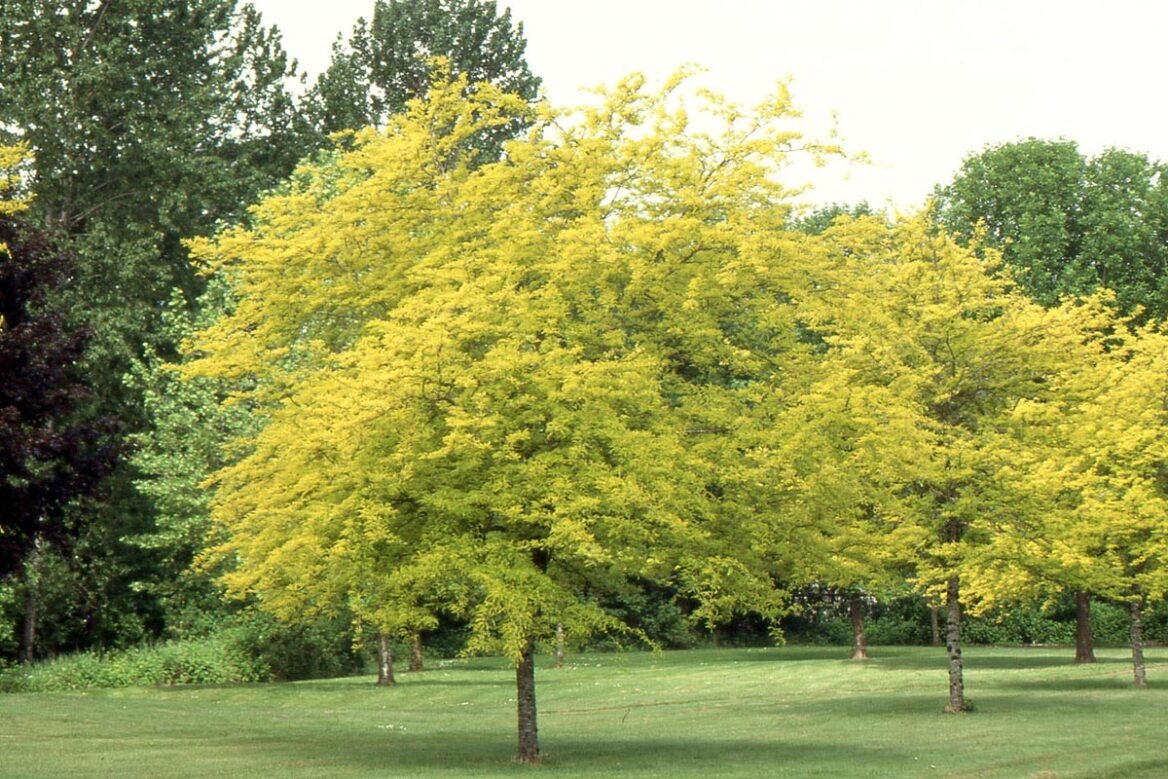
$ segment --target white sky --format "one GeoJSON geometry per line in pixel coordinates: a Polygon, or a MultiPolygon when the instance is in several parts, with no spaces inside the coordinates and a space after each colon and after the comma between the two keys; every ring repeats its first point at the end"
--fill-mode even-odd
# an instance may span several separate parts
{"type": "MultiPolygon", "coordinates": [[[[845,170],[805,172],[815,187],[810,200],[872,203],[910,208],[921,204],[935,183],[948,181],[964,157],[988,144],[1035,137],[1072,139],[1088,154],[1116,145],[1168,161],[1168,3],[1155,0],[579,0],[497,0],[524,24],[529,66],[542,78],[545,92],[557,105],[581,102],[579,87],[612,82],[635,69],[662,80],[683,63],[698,63],[709,70],[702,82],[748,104],[764,98],[777,78],[793,76],[792,92],[812,128],[826,126],[834,109],[848,148],[869,152],[875,164],[845,170]]],[[[332,40],[361,16],[371,16],[373,0],[252,0],[267,21],[283,30],[286,48],[312,77],[327,65],[332,40]]]]}

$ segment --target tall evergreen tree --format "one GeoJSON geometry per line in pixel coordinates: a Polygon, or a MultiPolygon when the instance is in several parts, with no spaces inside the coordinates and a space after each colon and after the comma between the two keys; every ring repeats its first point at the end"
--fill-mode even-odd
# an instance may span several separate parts
{"type": "Polygon", "coordinates": [[[158,331],[159,311],[177,285],[193,299],[198,287],[180,242],[183,237],[207,233],[219,221],[237,218],[258,193],[288,174],[307,146],[297,132],[296,106],[284,83],[294,72],[275,30],[264,30],[258,13],[249,4],[237,9],[235,0],[131,0],[69,3],[40,0],[4,0],[0,17],[0,125],[8,136],[26,142],[33,152],[30,219],[77,250],[81,282],[70,299],[76,315],[95,328],[99,347],[90,357],[103,395],[118,394],[129,358],[158,331]]]}

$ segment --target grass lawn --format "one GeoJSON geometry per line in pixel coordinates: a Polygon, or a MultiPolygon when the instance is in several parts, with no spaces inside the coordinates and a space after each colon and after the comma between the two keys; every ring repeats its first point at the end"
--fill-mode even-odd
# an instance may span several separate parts
{"type": "Polygon", "coordinates": [[[877,647],[868,663],[851,663],[846,648],[789,648],[583,655],[559,670],[541,664],[536,675],[543,766],[525,767],[511,763],[515,737],[514,674],[502,661],[470,660],[434,664],[423,674],[400,673],[398,688],[377,689],[368,678],[250,686],[107,690],[78,693],[0,695],[0,777],[365,777],[471,777],[512,776],[617,777],[1030,777],[1046,779],[1168,776],[1168,649],[1148,651],[1150,690],[1132,690],[1129,657],[1123,650],[1102,650],[1094,666],[1074,666],[1072,649],[968,649],[966,683],[973,714],[945,716],[946,667],[943,649],[877,647]]]}

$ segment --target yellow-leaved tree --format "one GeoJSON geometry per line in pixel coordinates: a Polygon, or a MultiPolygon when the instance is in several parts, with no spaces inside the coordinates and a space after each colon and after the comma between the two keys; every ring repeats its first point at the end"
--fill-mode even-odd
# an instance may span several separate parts
{"type": "MultiPolygon", "coordinates": [[[[19,213],[27,209],[28,201],[22,190],[22,170],[29,162],[30,152],[27,146],[23,144],[0,145],[0,218],[19,213]]],[[[8,247],[0,241],[0,257],[8,254],[8,247]]]]}
{"type": "Polygon", "coordinates": [[[209,557],[233,562],[224,584],[286,618],[346,604],[358,621],[384,633],[425,629],[444,611],[468,621],[470,651],[502,651],[517,663],[519,761],[538,760],[533,652],[562,625],[576,635],[624,628],[589,597],[640,579],[671,579],[702,602],[701,615],[713,620],[746,605],[772,614],[780,606],[769,576],[774,548],[754,543],[755,532],[779,536],[774,516],[762,522],[743,494],[745,464],[732,436],[761,396],[774,396],[812,350],[800,340],[787,289],[794,274],[758,243],[783,225],[787,192],[772,175],[793,149],[833,152],[804,142],[789,127],[793,113],[785,91],[751,112],[707,95],[685,96],[680,75],[655,93],[636,75],[603,92],[596,106],[535,116],[528,137],[508,144],[502,161],[475,167],[466,141],[527,107],[490,86],[440,80],[382,133],[359,132],[331,157],[301,168],[286,186],[253,209],[253,224],[192,245],[196,260],[231,280],[238,303],[232,312],[192,339],[189,373],[229,379],[242,389],[232,402],[251,404],[266,420],[259,432],[237,442],[235,461],[214,476],[213,520],[220,536],[209,557]]]}
{"type": "Polygon", "coordinates": [[[998,543],[1013,544],[1024,549],[1013,557],[1032,583],[1091,593],[1129,605],[1134,686],[1146,687],[1146,670],[1143,655],[1142,614],[1149,600],[1162,599],[1168,590],[1168,483],[1168,448],[1164,434],[1168,421],[1168,338],[1157,324],[1133,330],[1101,305],[1079,307],[1079,321],[1095,321],[1096,338],[1075,356],[1068,388],[1057,403],[1021,407],[1017,413],[1024,418],[1034,457],[1019,477],[1028,493],[1036,497],[1044,511],[1041,534],[1018,532],[1003,534],[998,543]]]}
{"type": "Polygon", "coordinates": [[[27,145],[19,143],[11,145],[0,145],[0,215],[17,213],[27,208],[27,200],[22,193],[22,181],[21,174],[23,169],[30,161],[30,151],[27,145]]]}
{"type": "Polygon", "coordinates": [[[943,594],[946,610],[949,681],[948,712],[966,711],[961,643],[962,603],[993,595],[978,589],[962,593],[963,576],[987,568],[986,548],[1007,528],[1024,528],[1038,507],[1012,473],[1025,458],[1026,439],[1014,431],[1014,410],[1023,402],[1039,403],[1058,396],[1059,381],[1086,335],[1062,309],[1046,311],[1017,292],[991,252],[981,259],[939,231],[925,212],[890,227],[843,222],[823,235],[836,248],[834,264],[819,265],[823,276],[807,289],[804,311],[808,329],[822,337],[824,353],[815,390],[806,395],[798,408],[823,460],[799,476],[809,494],[828,492],[846,498],[837,515],[850,504],[866,507],[865,515],[832,532],[880,538],[882,564],[909,565],[921,590],[943,594]]]}
{"type": "MultiPolygon", "coordinates": [[[[906,569],[889,553],[902,529],[894,521],[900,514],[899,488],[904,484],[905,463],[913,464],[929,445],[914,415],[901,409],[892,387],[860,382],[829,341],[825,316],[849,316],[841,306],[852,297],[873,292],[856,286],[887,255],[892,234],[883,219],[842,219],[818,236],[771,230],[753,237],[749,256],[765,258],[768,266],[785,277],[779,286],[790,299],[790,306],[776,310],[793,319],[792,331],[800,348],[760,352],[778,357],[776,370],[762,374],[731,443],[742,455],[737,477],[744,506],[742,524],[750,529],[751,540],[744,548],[762,547],[774,578],[788,586],[820,588],[821,592],[845,594],[853,620],[853,658],[867,658],[862,612],[865,593],[891,588],[904,581],[906,569]]],[[[733,452],[721,452],[718,461],[724,465],[735,461],[733,452]]]]}
{"type": "Polygon", "coordinates": [[[1067,487],[1077,492],[1080,500],[1070,513],[1070,525],[1060,533],[1060,555],[1067,555],[1071,566],[1085,554],[1094,558],[1092,591],[1130,605],[1130,629],[1134,685],[1146,687],[1146,671],[1143,655],[1142,612],[1149,600],[1162,599],[1168,591],[1168,441],[1164,432],[1168,424],[1168,338],[1158,326],[1148,326],[1135,333],[1112,351],[1096,397],[1083,404],[1080,427],[1070,430],[1072,449],[1079,456],[1071,458],[1071,469],[1066,472],[1067,487]]]}

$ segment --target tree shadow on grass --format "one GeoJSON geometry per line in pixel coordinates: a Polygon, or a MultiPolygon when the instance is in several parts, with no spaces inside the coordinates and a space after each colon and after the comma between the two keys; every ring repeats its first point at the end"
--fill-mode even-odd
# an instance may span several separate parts
{"type": "MultiPolygon", "coordinates": [[[[313,692],[327,693],[348,692],[381,689],[390,694],[396,688],[433,686],[450,687],[515,687],[515,680],[504,676],[485,678],[462,675],[453,679],[441,677],[439,672],[412,672],[395,674],[397,684],[389,687],[378,687],[375,676],[349,677],[341,679],[328,679],[310,680],[292,683],[295,689],[306,693],[313,692]]],[[[279,688],[281,683],[274,683],[270,686],[279,688]]],[[[288,683],[282,684],[286,689],[288,683]]]]}
{"type": "Polygon", "coordinates": [[[622,738],[618,740],[557,738],[548,740],[549,762],[568,769],[575,765],[615,776],[624,775],[629,767],[641,765],[646,772],[645,755],[652,755],[658,769],[652,775],[660,775],[661,766],[685,766],[686,773],[710,776],[724,775],[728,766],[737,765],[765,767],[826,764],[867,765],[879,756],[880,761],[912,760],[899,750],[886,748],[866,748],[850,744],[795,742],[761,735],[755,738],[701,739],[650,739],[622,738]]]}
{"type": "Polygon", "coordinates": [[[1094,718],[1114,722],[1122,721],[1131,714],[1131,698],[1123,694],[1125,687],[1062,687],[1057,684],[1046,686],[1036,684],[1032,687],[1008,687],[1001,685],[966,687],[966,700],[972,707],[968,713],[956,718],[946,711],[946,689],[941,685],[933,692],[911,695],[875,695],[793,702],[788,710],[789,715],[805,717],[812,721],[837,722],[840,728],[863,725],[868,728],[904,727],[907,734],[943,723],[959,723],[962,717],[969,717],[985,725],[1004,722],[1018,722],[1019,717],[1035,722],[1059,722],[1066,713],[1081,713],[1085,704],[1094,718]]]}
{"type": "MultiPolygon", "coordinates": [[[[1129,672],[1121,674],[1112,674],[1082,678],[1072,678],[1041,680],[1037,679],[1024,679],[995,681],[989,686],[994,689],[1033,692],[1071,692],[1116,691],[1134,689],[1132,674],[1129,672]]],[[[1149,684],[1155,688],[1154,680],[1149,684]]]]}
{"type": "Polygon", "coordinates": [[[411,676],[405,684],[412,687],[495,687],[514,688],[516,684],[515,680],[506,678],[496,679],[469,679],[465,678],[451,679],[441,679],[427,676],[423,673],[411,676]]]}
{"type": "Polygon", "coordinates": [[[779,662],[830,661],[850,662],[851,647],[810,645],[812,646],[790,646],[732,650],[726,650],[727,660],[735,662],[779,662]]]}
{"type": "MultiPolygon", "coordinates": [[[[563,771],[612,776],[649,775],[659,777],[664,766],[685,766],[686,772],[715,776],[724,775],[729,765],[765,766],[835,764],[865,765],[878,756],[881,761],[912,760],[893,748],[872,749],[841,744],[796,743],[763,736],[753,738],[702,739],[698,738],[593,738],[545,736],[541,739],[545,767],[563,771]]],[[[371,775],[394,775],[396,771],[415,777],[447,772],[486,773],[511,767],[515,748],[515,733],[430,733],[413,738],[409,733],[389,733],[323,735],[308,742],[271,742],[255,745],[254,759],[270,766],[269,760],[319,772],[334,768],[339,772],[369,771],[371,775]]]]}
{"type": "MultiPolygon", "coordinates": [[[[978,667],[997,670],[1018,670],[1048,668],[1069,668],[1084,665],[1074,663],[1074,649],[1024,648],[1010,650],[1010,654],[994,653],[1001,650],[982,647],[975,647],[964,655],[968,667],[978,667]]],[[[1130,665],[1130,658],[1106,656],[1100,656],[1094,666],[1130,665]]]]}
{"type": "MultiPolygon", "coordinates": [[[[1075,666],[1073,650],[1014,648],[1007,650],[976,646],[963,649],[963,664],[966,672],[981,670],[1035,670],[1051,668],[1066,668],[1075,666]]],[[[918,653],[912,654],[882,654],[874,651],[869,662],[876,666],[882,666],[892,670],[921,670],[944,669],[947,665],[947,657],[943,649],[937,649],[935,654],[918,653]]],[[[1130,664],[1130,659],[1118,657],[1100,657],[1095,665],[1130,664]]]]}

